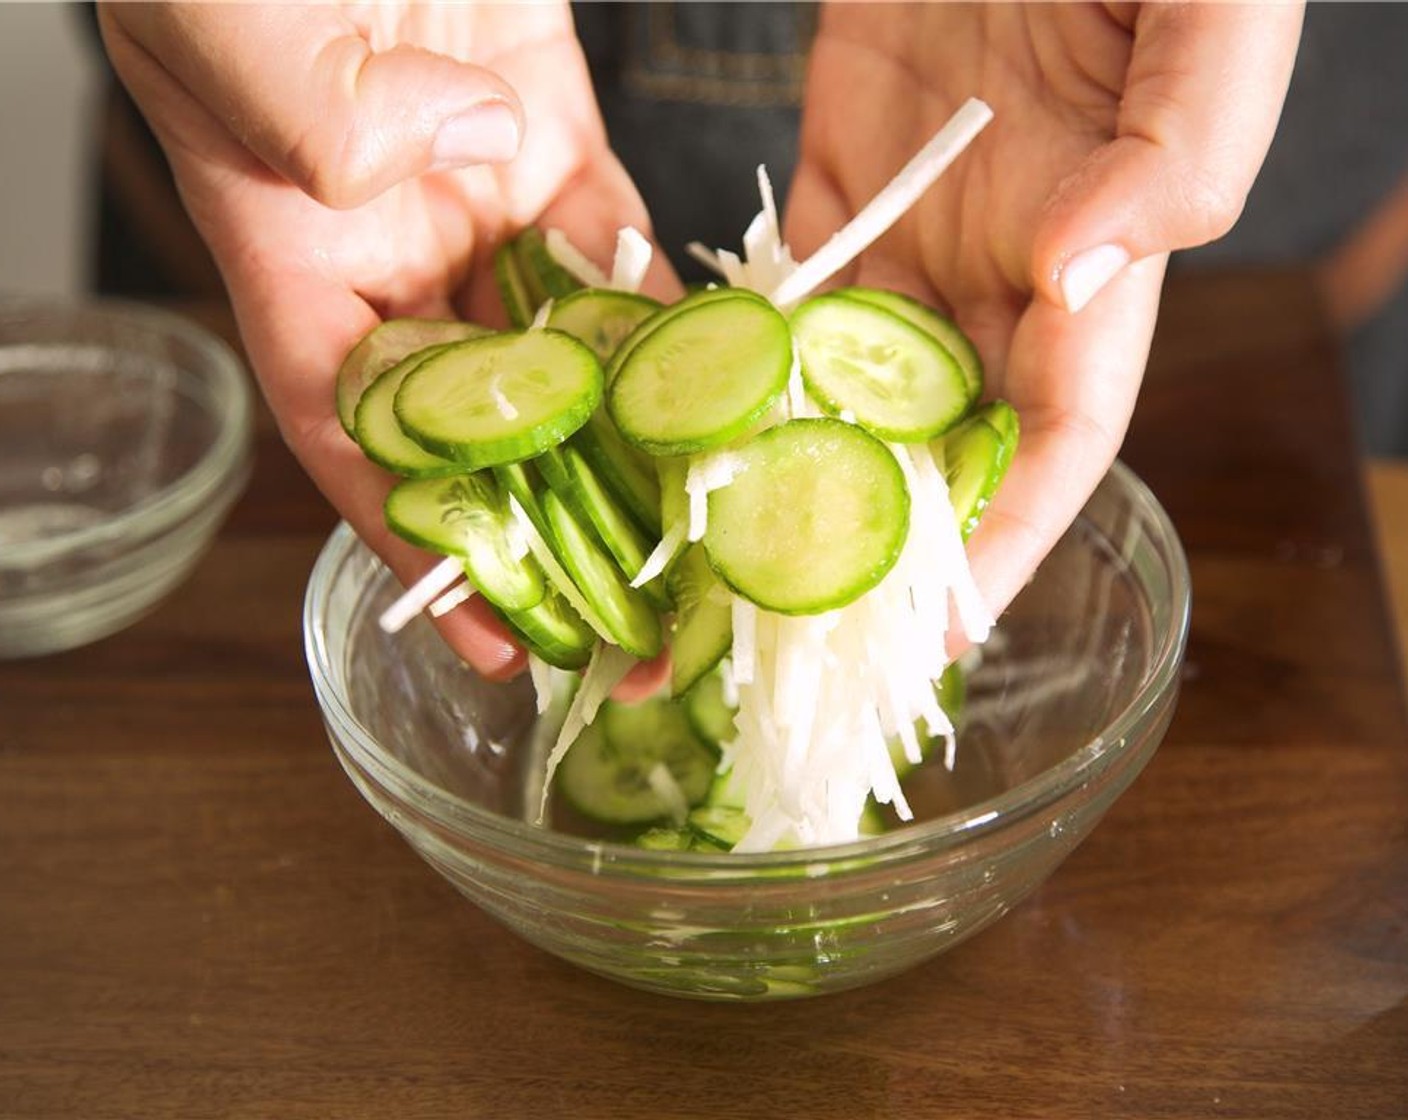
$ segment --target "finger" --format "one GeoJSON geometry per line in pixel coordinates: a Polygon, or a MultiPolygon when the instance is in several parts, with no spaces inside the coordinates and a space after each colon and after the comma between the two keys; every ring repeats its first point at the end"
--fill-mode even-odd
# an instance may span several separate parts
{"type": "Polygon", "coordinates": [[[1082,315],[1074,317],[1062,309],[1034,300],[1015,335],[1002,390],[1017,410],[1021,427],[1018,449],[1003,484],[968,544],[969,559],[985,601],[999,614],[1024,585],[1077,515],[1113,461],[1133,410],[1153,334],[1165,259],[1153,256],[1128,267],[1082,315]]]}
{"type": "MultiPolygon", "coordinates": [[[[332,375],[352,343],[379,321],[365,301],[310,271],[291,274],[266,288],[240,282],[238,272],[230,289],[248,354],[288,444],[316,484],[342,516],[406,587],[433,568],[438,558],[401,540],[387,529],[381,510],[394,478],[367,460],[337,422],[331,407],[332,375]],[[300,308],[297,317],[286,314],[289,305],[300,308]]],[[[512,676],[524,668],[525,657],[484,601],[477,596],[437,619],[435,624],[449,645],[481,674],[498,680],[512,676]]]]}
{"type": "Polygon", "coordinates": [[[1292,70],[1302,14],[1299,5],[1186,5],[1143,5],[1136,19],[1134,47],[1113,141],[1095,150],[1056,195],[1044,216],[1034,244],[1033,283],[1046,300],[1077,312],[1131,260],[1206,243],[1228,232],[1238,216],[1272,139],[1292,70]]]}
{"type": "Polygon", "coordinates": [[[640,663],[633,667],[624,679],[612,692],[613,699],[624,702],[634,702],[646,699],[660,691],[669,679],[671,664],[667,650],[651,660],[640,663]]]}
{"type": "Polygon", "coordinates": [[[145,53],[147,66],[159,66],[270,168],[325,205],[341,209],[360,205],[398,182],[427,171],[510,160],[518,150],[522,129],[521,107],[513,89],[494,72],[407,44],[378,52],[335,5],[256,5],[146,4],[117,6],[103,26],[145,53]]]}

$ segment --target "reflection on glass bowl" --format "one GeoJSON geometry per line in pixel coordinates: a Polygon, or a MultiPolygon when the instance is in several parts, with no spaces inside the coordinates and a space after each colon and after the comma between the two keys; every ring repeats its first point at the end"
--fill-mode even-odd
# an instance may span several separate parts
{"type": "Polygon", "coordinates": [[[536,945],[593,971],[642,988],[705,999],[774,999],[828,992],[876,981],[948,949],[995,920],[1041,883],[1085,836],[1152,756],[1171,719],[1187,631],[1190,592],[1185,557],[1165,513],[1131,472],[1117,464],[1079,518],[1007,613],[972,674],[953,772],[931,764],[916,770],[906,791],[919,819],[880,836],[840,847],[748,856],[644,851],[535,824],[544,748],[529,683],[488,684],[458,662],[423,621],[389,637],[375,624],[378,613],[399,593],[393,579],[344,525],[331,536],[311,577],[305,607],[305,638],[312,677],[335,753],[359,790],[434,868],[474,902],[536,945]]]}

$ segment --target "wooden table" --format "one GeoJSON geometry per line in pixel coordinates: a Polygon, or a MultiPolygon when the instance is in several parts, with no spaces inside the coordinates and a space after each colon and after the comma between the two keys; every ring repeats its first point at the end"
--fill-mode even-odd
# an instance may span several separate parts
{"type": "Polygon", "coordinates": [[[461,900],[360,801],[327,748],[302,662],[298,618],[304,578],[333,519],[265,425],[255,479],[217,548],[177,597],[129,632],[68,655],[0,666],[0,1118],[717,1117],[1401,1117],[1408,1114],[1408,737],[1388,615],[1334,352],[1308,288],[1297,276],[1252,275],[1187,280],[1171,287],[1142,407],[1125,456],[1169,506],[1190,552],[1196,599],[1185,694],[1168,739],[1145,774],[1047,886],[987,933],[910,974],[865,991],[767,1008],[696,1005],[639,994],[575,970],[521,943],[461,900]]]}

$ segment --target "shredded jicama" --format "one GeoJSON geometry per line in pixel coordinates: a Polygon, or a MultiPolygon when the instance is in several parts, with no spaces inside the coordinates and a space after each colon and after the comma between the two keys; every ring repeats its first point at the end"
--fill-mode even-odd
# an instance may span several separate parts
{"type": "Polygon", "coordinates": [[[467,580],[456,585],[432,602],[427,609],[432,617],[440,617],[472,598],[478,592],[467,580]]]}
{"type": "Polygon", "coordinates": [[[539,823],[545,818],[552,779],[556,769],[569,748],[584,728],[594,721],[600,706],[636,663],[636,659],[618,647],[605,642],[599,642],[583,675],[579,688],[570,705],[557,739],[546,761],[545,768],[546,773],[538,815],[539,823]]]}
{"type": "Polygon", "coordinates": [[[453,556],[447,556],[407,590],[383,612],[378,621],[382,630],[387,633],[397,633],[463,575],[462,560],[453,556]]]}

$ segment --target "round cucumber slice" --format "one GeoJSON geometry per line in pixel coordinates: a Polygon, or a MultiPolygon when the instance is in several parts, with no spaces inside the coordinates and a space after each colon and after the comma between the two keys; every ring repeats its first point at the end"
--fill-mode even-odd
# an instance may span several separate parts
{"type": "Polygon", "coordinates": [[[626,443],[620,436],[604,410],[598,410],[587,423],[570,438],[571,444],[579,450],[595,470],[605,486],[648,534],[658,540],[662,532],[661,515],[661,486],[654,461],[626,443]]]}
{"type": "Polygon", "coordinates": [[[526,459],[561,442],[585,423],[601,399],[603,386],[601,365],[586,346],[562,332],[547,330],[499,333],[457,344],[429,359],[407,375],[395,397],[395,416],[406,434],[427,450],[473,469],[526,459]]]}
{"type": "Polygon", "coordinates": [[[994,401],[981,407],[959,426],[937,441],[935,448],[941,455],[951,503],[959,523],[963,539],[967,539],[976,528],[1007,470],[1017,445],[1019,434],[1017,414],[1006,402],[994,401]]]}
{"type": "Polygon", "coordinates": [[[392,366],[367,388],[357,405],[354,423],[354,435],[367,458],[388,470],[407,478],[433,478],[465,473],[465,466],[428,451],[407,436],[396,419],[394,412],[395,396],[407,376],[430,358],[446,349],[445,344],[417,352],[392,366]]]}
{"type": "Polygon", "coordinates": [[[712,292],[682,300],[655,326],[638,341],[628,342],[629,352],[618,367],[607,396],[608,412],[625,440],[654,455],[682,455],[724,444],[747,432],[785,389],[792,362],[791,339],[784,316],[759,297],[712,292]]]}
{"type": "Polygon", "coordinates": [[[579,812],[598,821],[614,824],[641,824],[669,816],[672,806],[649,777],[655,766],[664,764],[688,806],[698,805],[709,789],[716,764],[714,752],[694,735],[675,704],[658,698],[628,705],[608,701],[603,705],[596,722],[586,728],[569,749],[555,777],[559,790],[579,812]]]}
{"type": "Polygon", "coordinates": [[[967,382],[957,360],[930,334],[882,306],[829,293],[806,301],[794,311],[791,322],[806,386],[819,405],[834,416],[848,413],[864,428],[892,442],[917,442],[929,440],[956,424],[967,410],[969,401],[967,382]]]}
{"type": "Polygon", "coordinates": [[[608,363],[622,342],[643,322],[661,310],[662,306],[658,301],[635,293],[598,289],[581,289],[555,302],[546,325],[572,335],[590,347],[604,365],[608,363]]]}
{"type": "Polygon", "coordinates": [[[984,382],[984,372],[980,356],[970,340],[956,324],[923,303],[906,295],[888,290],[855,286],[841,289],[830,294],[873,304],[905,319],[937,340],[957,362],[965,380],[969,405],[976,401],[981,394],[984,382]]]}
{"type": "Polygon", "coordinates": [[[704,542],[712,568],[734,590],[762,607],[788,614],[817,613],[847,604],[874,587],[895,564],[908,533],[909,497],[901,467],[887,446],[858,427],[832,418],[795,420],[767,430],[737,450],[739,470],[730,484],[710,493],[704,542]]]}
{"type": "Polygon", "coordinates": [[[542,570],[531,556],[510,546],[515,526],[507,501],[491,475],[486,472],[435,480],[406,480],[393,488],[385,504],[385,519],[394,532],[413,543],[444,554],[463,557],[467,578],[492,604],[504,610],[525,611],[542,601],[548,589],[542,570]]]}
{"type": "Polygon", "coordinates": [[[336,408],[339,419],[346,431],[356,439],[355,414],[357,405],[365,391],[381,374],[411,354],[431,346],[456,341],[486,333],[486,328],[462,321],[397,318],[384,321],[370,331],[349,351],[338,372],[336,383],[336,408]]]}
{"type": "Polygon", "coordinates": [[[687,721],[697,734],[704,740],[721,748],[736,737],[736,720],[737,709],[726,702],[723,679],[719,672],[710,672],[701,678],[684,696],[681,701],[687,721]]]}

